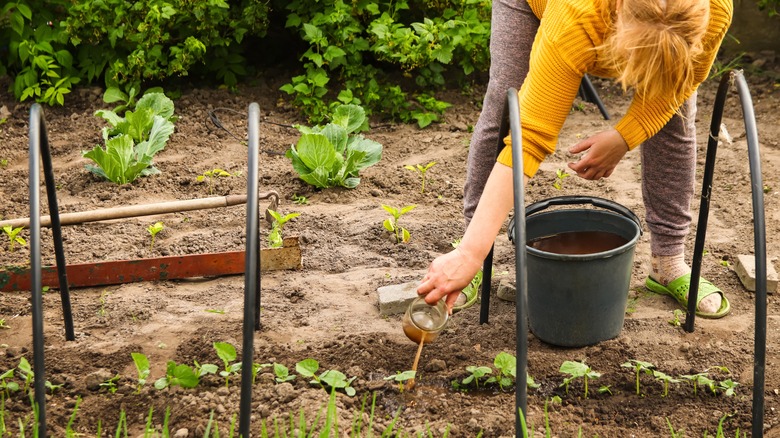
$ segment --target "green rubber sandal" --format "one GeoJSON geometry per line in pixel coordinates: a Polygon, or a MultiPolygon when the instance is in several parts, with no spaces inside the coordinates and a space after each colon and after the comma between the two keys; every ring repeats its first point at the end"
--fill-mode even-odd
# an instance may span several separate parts
{"type": "MultiPolygon", "coordinates": [[[[706,279],[700,277],[697,298],[697,306],[696,315],[703,318],[716,319],[726,316],[731,310],[729,301],[721,290],[706,279]],[[706,313],[698,311],[698,304],[704,298],[714,293],[719,293],[722,299],[720,308],[714,313],[706,313]]],[[[686,274],[670,282],[665,286],[648,277],[646,281],[646,288],[653,292],[673,297],[683,308],[687,310],[690,279],[690,274],[686,274]]]]}

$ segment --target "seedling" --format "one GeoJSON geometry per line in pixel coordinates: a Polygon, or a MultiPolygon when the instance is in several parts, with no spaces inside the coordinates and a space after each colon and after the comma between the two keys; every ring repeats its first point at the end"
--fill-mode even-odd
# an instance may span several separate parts
{"type": "Polygon", "coordinates": [[[229,363],[236,360],[237,355],[235,347],[229,343],[221,342],[215,342],[213,345],[220,359],[222,359],[225,368],[219,372],[219,375],[225,378],[225,386],[229,387],[229,379],[230,375],[239,372],[241,368],[241,362],[229,363]]]}
{"type": "Polygon", "coordinates": [[[386,205],[382,204],[382,208],[393,216],[384,220],[383,225],[385,229],[394,234],[396,243],[407,243],[410,239],[410,234],[408,230],[399,226],[398,224],[399,218],[414,209],[417,205],[409,205],[399,209],[386,205]]]}
{"type": "Polygon", "coordinates": [[[666,397],[668,394],[669,383],[678,383],[681,381],[665,374],[665,373],[655,370],[653,370],[652,373],[656,380],[659,380],[663,382],[663,386],[664,388],[661,397],[666,397]]]}
{"type": "Polygon", "coordinates": [[[21,356],[19,364],[17,368],[17,374],[25,380],[23,388],[23,393],[28,394],[32,383],[34,380],[34,373],[32,368],[30,364],[26,358],[22,357],[21,356]]]}
{"type": "Polygon", "coordinates": [[[652,363],[646,362],[641,361],[632,359],[628,362],[621,364],[621,367],[625,368],[634,369],[635,375],[635,380],[636,394],[639,395],[641,394],[640,389],[640,373],[643,371],[648,374],[652,374],[652,370],[656,367],[652,363]]]}
{"type": "Polygon", "coordinates": [[[2,318],[0,318],[0,329],[9,329],[10,327],[6,324],[6,320],[2,318]]]}
{"type": "Polygon", "coordinates": [[[566,394],[568,394],[568,387],[571,382],[578,378],[582,377],[584,381],[584,398],[588,399],[588,388],[589,380],[600,378],[601,373],[594,371],[587,365],[584,362],[564,361],[559,370],[562,373],[568,374],[570,376],[565,378],[563,382],[560,386],[564,386],[566,394]]]}
{"type": "Polygon", "coordinates": [[[167,361],[166,376],[159,379],[154,383],[155,388],[161,390],[169,387],[170,386],[180,386],[184,388],[192,388],[196,387],[199,381],[199,378],[195,371],[189,366],[185,364],[177,364],[173,361],[167,361]]]}
{"type": "Polygon", "coordinates": [[[719,382],[718,381],[717,390],[722,391],[724,395],[730,397],[735,395],[735,391],[739,383],[734,381],[731,379],[727,379],[719,382]]]}
{"type": "Polygon", "coordinates": [[[99,384],[99,387],[105,388],[112,394],[116,393],[116,392],[118,388],[116,384],[118,380],[122,377],[118,374],[114,376],[99,384]]]}
{"type": "Polygon", "coordinates": [[[682,379],[687,380],[691,382],[693,387],[694,396],[697,395],[698,387],[701,386],[706,388],[710,388],[711,391],[715,392],[714,385],[714,381],[708,377],[708,372],[704,372],[691,375],[684,375],[678,376],[682,379]]]}
{"type": "Polygon", "coordinates": [[[2,227],[3,232],[6,234],[9,240],[9,252],[14,252],[16,244],[22,245],[22,246],[26,245],[26,240],[18,235],[23,229],[23,227],[14,228],[9,225],[2,227]]]}
{"type": "Polygon", "coordinates": [[[153,250],[156,235],[164,229],[164,225],[163,222],[157,222],[147,227],[147,230],[151,236],[150,249],[150,251],[153,250]]]}
{"type": "Polygon", "coordinates": [[[672,319],[668,321],[670,325],[677,327],[681,326],[681,317],[684,317],[685,313],[685,312],[680,309],[675,309],[673,312],[673,319],[672,319]]]}
{"type": "Polygon", "coordinates": [[[8,160],[6,159],[0,159],[0,167],[4,167],[3,168],[8,166],[8,160]]]}
{"type": "Polygon", "coordinates": [[[15,370],[16,369],[12,368],[0,374],[0,390],[4,393],[6,398],[10,397],[10,392],[15,392],[19,390],[19,384],[13,381],[7,381],[8,379],[12,379],[15,370]]]}
{"type": "Polygon", "coordinates": [[[272,364],[268,363],[261,364],[259,363],[253,363],[252,366],[252,382],[254,385],[257,375],[258,375],[260,370],[267,367],[272,366],[272,364]]]}
{"type": "Polygon", "coordinates": [[[268,213],[274,218],[271,229],[268,236],[268,240],[270,248],[277,248],[282,246],[283,244],[282,228],[287,222],[299,216],[301,213],[295,212],[283,216],[274,210],[268,209],[268,213]]]}
{"type": "Polygon", "coordinates": [[[140,353],[132,352],[131,355],[137,370],[138,376],[138,381],[137,385],[136,394],[140,394],[142,387],[146,384],[146,380],[150,373],[150,366],[149,361],[146,355],[140,353]]]}
{"type": "Polygon", "coordinates": [[[207,309],[204,311],[208,313],[221,314],[225,314],[225,310],[223,309],[207,309]]]}
{"type": "Polygon", "coordinates": [[[205,375],[210,374],[216,374],[219,370],[218,365],[210,364],[201,364],[196,360],[194,360],[194,370],[196,374],[199,378],[205,375]]]}
{"type": "Polygon", "coordinates": [[[403,393],[404,389],[404,382],[405,382],[416,377],[416,370],[406,370],[408,371],[399,372],[393,375],[385,377],[384,380],[393,381],[398,382],[399,388],[399,392],[403,393]]]}
{"type": "MultiPolygon", "coordinates": [[[[498,383],[500,388],[503,390],[507,387],[511,385],[516,378],[516,358],[512,355],[505,352],[499,352],[494,359],[494,365],[498,374],[487,379],[486,383],[498,383]]],[[[526,381],[534,385],[533,379],[529,380],[526,381]]]]}
{"type": "Polygon", "coordinates": [[[466,369],[470,374],[460,382],[464,385],[468,385],[473,382],[478,389],[479,385],[479,379],[487,375],[492,373],[492,368],[485,366],[467,366],[466,369]]]}
{"type": "Polygon", "coordinates": [[[289,381],[294,380],[297,376],[293,374],[290,374],[288,368],[282,364],[278,363],[273,363],[273,369],[275,376],[275,380],[277,383],[281,383],[289,381]]]}
{"type": "Polygon", "coordinates": [[[233,176],[232,174],[222,169],[216,168],[211,170],[207,171],[202,174],[197,176],[197,181],[200,182],[207,181],[209,195],[213,194],[212,180],[216,178],[229,177],[233,176]]]}
{"type": "Polygon", "coordinates": [[[562,169],[557,169],[556,172],[556,179],[553,183],[553,187],[556,189],[561,190],[563,185],[563,180],[571,175],[564,170],[562,169]]]}
{"type": "Polygon", "coordinates": [[[343,389],[348,396],[354,396],[356,392],[354,388],[350,386],[356,377],[347,379],[345,375],[339,371],[335,370],[327,370],[318,375],[316,374],[319,368],[318,362],[311,358],[302,360],[296,364],[296,371],[302,376],[311,378],[310,384],[318,385],[324,389],[331,388],[334,390],[343,389]]]}
{"type": "Polygon", "coordinates": [[[106,317],[108,313],[106,309],[107,299],[110,293],[106,290],[104,290],[101,294],[99,301],[100,303],[100,308],[99,308],[97,313],[100,318],[106,317]]]}
{"type": "Polygon", "coordinates": [[[296,204],[300,205],[304,205],[308,204],[308,200],[305,196],[301,195],[293,194],[292,197],[292,201],[296,204]]]}
{"type": "Polygon", "coordinates": [[[422,183],[421,184],[421,189],[420,193],[425,193],[426,177],[426,172],[437,163],[433,161],[425,165],[418,164],[412,165],[405,165],[404,168],[413,171],[419,172],[421,176],[422,183]]]}

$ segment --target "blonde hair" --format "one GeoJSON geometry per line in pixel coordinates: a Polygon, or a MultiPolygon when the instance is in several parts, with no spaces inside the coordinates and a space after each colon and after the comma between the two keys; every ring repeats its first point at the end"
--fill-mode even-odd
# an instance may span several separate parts
{"type": "MultiPolygon", "coordinates": [[[[695,84],[694,66],[703,53],[702,40],[706,32],[709,21],[709,0],[622,0],[619,10],[613,17],[613,27],[598,50],[600,56],[611,62],[618,73],[617,80],[624,89],[633,88],[640,98],[650,100],[673,89],[673,101],[669,103],[676,109],[682,104],[685,92],[695,84]]],[[[615,10],[615,0],[605,0],[611,12],[615,10]]]]}

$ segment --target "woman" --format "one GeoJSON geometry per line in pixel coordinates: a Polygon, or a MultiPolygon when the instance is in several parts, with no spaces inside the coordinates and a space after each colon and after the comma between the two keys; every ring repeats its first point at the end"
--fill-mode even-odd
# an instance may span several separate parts
{"type": "MultiPolygon", "coordinates": [[[[417,291],[431,304],[445,296],[451,309],[460,292],[478,272],[513,204],[510,138],[496,161],[495,156],[502,107],[509,87],[519,88],[523,149],[523,169],[526,181],[535,174],[544,158],[555,150],[556,140],[585,74],[615,78],[624,89],[635,92],[630,108],[614,128],[594,135],[569,148],[569,153],[586,153],[568,166],[580,177],[591,180],[609,177],[624,155],[641,144],[643,196],[647,224],[651,234],[652,269],[645,285],[652,291],[673,296],[684,307],[690,280],[690,267],[684,262],[684,243],[691,221],[690,204],[693,193],[696,156],[696,88],[706,79],[731,21],[733,5],[730,0],[493,0],[490,79],[481,114],[471,141],[464,194],[464,212],[467,228],[458,248],[433,260],[417,291]]],[[[718,319],[730,311],[729,302],[717,287],[700,278],[697,315],[718,319]]]]}

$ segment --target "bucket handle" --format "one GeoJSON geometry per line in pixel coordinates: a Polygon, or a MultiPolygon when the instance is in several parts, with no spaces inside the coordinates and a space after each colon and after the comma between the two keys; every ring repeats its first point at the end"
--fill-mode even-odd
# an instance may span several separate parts
{"type": "MultiPolygon", "coordinates": [[[[532,204],[526,207],[525,212],[526,217],[530,216],[546,209],[552,206],[590,204],[597,207],[612,211],[626,217],[636,223],[638,227],[640,235],[642,234],[642,226],[639,218],[629,209],[613,201],[598,197],[575,195],[569,195],[550,198],[532,204]]],[[[511,219],[508,229],[508,236],[510,241],[514,242],[514,227],[515,221],[511,219]]]]}

